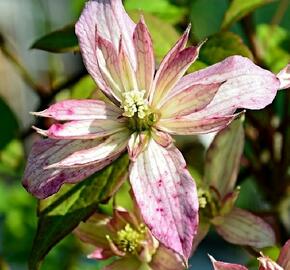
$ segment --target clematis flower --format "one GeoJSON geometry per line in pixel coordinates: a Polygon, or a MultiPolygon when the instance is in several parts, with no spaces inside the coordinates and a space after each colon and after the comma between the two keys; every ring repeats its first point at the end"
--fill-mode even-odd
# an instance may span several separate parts
{"type": "Polygon", "coordinates": [[[49,117],[61,122],[53,125],[47,130],[36,129],[41,134],[50,138],[35,144],[29,156],[23,182],[28,191],[41,199],[57,192],[62,184],[78,182],[106,166],[128,149],[131,160],[130,173],[130,182],[144,221],[156,239],[182,256],[186,260],[191,252],[192,242],[198,226],[198,201],[195,183],[187,169],[184,158],[177,148],[173,145],[171,135],[190,135],[220,130],[229,124],[235,117],[234,113],[238,108],[261,109],[272,102],[280,85],[280,81],[274,74],[255,65],[249,59],[238,56],[230,57],[215,65],[183,77],[187,69],[198,57],[200,46],[186,48],[189,32],[189,27],[162,61],[157,71],[155,64],[151,37],[143,19],[136,25],[126,13],[120,0],[94,0],[87,3],[75,27],[82,55],[86,68],[110,102],[105,102],[98,100],[69,100],[58,103],[41,112],[33,113],[38,116],[49,117]]]}
{"type": "MultiPolygon", "coordinates": [[[[289,270],[290,268],[290,239],[289,239],[282,248],[278,259],[277,262],[274,261],[268,257],[267,257],[262,254],[261,255],[258,259],[260,266],[259,265],[259,270],[289,270]]],[[[216,261],[211,255],[210,258],[215,270],[249,270],[245,266],[237,264],[226,263],[218,261],[216,261]]]]}
{"type": "Polygon", "coordinates": [[[246,210],[234,206],[239,194],[239,189],[235,187],[240,166],[240,161],[244,147],[244,140],[243,117],[241,117],[221,131],[217,133],[206,154],[205,165],[205,173],[202,183],[198,184],[198,192],[200,204],[199,214],[200,218],[198,233],[193,245],[193,252],[207,234],[211,226],[213,225],[217,233],[227,241],[233,244],[262,248],[274,245],[276,240],[275,234],[271,226],[260,217],[246,210]],[[227,162],[221,162],[221,160],[227,160],[227,162]]]}
{"type": "Polygon", "coordinates": [[[102,260],[117,256],[118,259],[103,269],[105,270],[117,270],[122,269],[139,270],[143,269],[152,270],[183,270],[185,267],[179,255],[160,244],[152,235],[150,231],[144,224],[140,216],[137,211],[133,212],[129,212],[122,207],[116,207],[112,217],[104,214],[96,213],[89,218],[85,223],[81,223],[75,231],[75,234],[84,242],[92,245],[94,248],[93,252],[87,257],[91,259],[102,260]]]}

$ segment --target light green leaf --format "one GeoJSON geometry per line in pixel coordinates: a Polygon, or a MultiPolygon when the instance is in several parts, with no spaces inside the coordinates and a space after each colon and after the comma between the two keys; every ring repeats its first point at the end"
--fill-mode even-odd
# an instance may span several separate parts
{"type": "Polygon", "coordinates": [[[290,61],[290,33],[285,29],[278,26],[262,24],[257,26],[257,36],[259,43],[260,48],[261,56],[266,65],[274,72],[278,72],[287,65],[290,61]]]}
{"type": "Polygon", "coordinates": [[[74,25],[75,24],[70,24],[70,25],[52,32],[42,37],[35,41],[31,47],[33,49],[38,49],[42,50],[56,53],[73,52],[79,51],[78,40],[75,34],[74,25]]]}
{"type": "Polygon", "coordinates": [[[83,78],[76,84],[72,87],[71,92],[71,98],[74,99],[85,99],[90,98],[93,93],[97,88],[96,84],[90,75],[88,75],[83,78]]]}
{"type": "Polygon", "coordinates": [[[228,29],[236,22],[238,21],[248,14],[252,12],[256,9],[266,4],[273,2],[275,0],[232,0],[230,6],[226,12],[222,23],[222,28],[223,30],[228,29]]]}
{"type": "Polygon", "coordinates": [[[204,180],[207,184],[216,188],[220,193],[222,197],[234,189],[240,165],[240,160],[243,150],[244,145],[244,141],[243,118],[238,118],[240,119],[235,120],[231,125],[219,132],[216,136],[214,140],[211,144],[206,154],[205,167],[205,171],[204,180]]]}
{"type": "Polygon", "coordinates": [[[158,62],[162,61],[161,60],[165,55],[173,46],[177,41],[179,39],[180,35],[171,24],[165,22],[155,16],[151,15],[150,13],[135,11],[130,11],[129,13],[131,18],[136,22],[138,22],[140,18],[141,15],[143,14],[146,23],[148,27],[153,40],[153,45],[154,49],[155,57],[158,62]]]}
{"type": "Polygon", "coordinates": [[[86,219],[97,209],[100,202],[109,198],[123,179],[124,174],[126,174],[129,161],[127,155],[124,155],[109,166],[98,172],[88,179],[75,185],[66,185],[55,195],[41,202],[40,201],[39,214],[39,218],[37,232],[34,241],[29,262],[29,269],[32,270],[39,269],[41,262],[49,251],[54,246],[74,229],[81,221],[86,219]]]}
{"type": "Polygon", "coordinates": [[[170,1],[166,0],[156,0],[152,1],[144,0],[126,0],[124,3],[127,11],[134,10],[141,10],[150,13],[166,22],[173,24],[175,24],[183,20],[184,17],[186,13],[186,9],[181,7],[176,6],[170,3],[170,1]]]}

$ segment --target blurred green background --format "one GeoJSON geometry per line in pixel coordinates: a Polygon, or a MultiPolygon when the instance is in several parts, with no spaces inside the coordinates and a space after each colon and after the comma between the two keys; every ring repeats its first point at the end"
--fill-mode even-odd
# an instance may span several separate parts
{"type": "MultiPolygon", "coordinates": [[[[96,87],[85,71],[77,47],[72,26],[77,19],[84,5],[85,0],[0,0],[0,269],[27,269],[27,261],[35,232],[37,223],[36,210],[38,202],[21,187],[21,179],[27,155],[32,144],[37,138],[30,127],[33,123],[43,127],[50,125],[48,121],[38,122],[28,112],[42,109],[54,101],[69,98],[86,98],[97,95],[94,91],[96,87]],[[59,34],[39,39],[52,31],[60,29],[67,25],[71,25],[59,34]],[[37,49],[29,49],[32,45],[37,49]]],[[[142,10],[154,41],[156,58],[158,62],[175,42],[191,21],[192,26],[191,41],[194,45],[208,37],[207,42],[201,51],[200,58],[189,70],[193,71],[215,63],[230,55],[239,54],[249,57],[264,67],[277,72],[290,61],[290,8],[289,1],[241,0],[125,0],[124,4],[133,19],[138,20],[140,10],[142,10]]],[[[262,211],[275,217],[278,234],[281,243],[289,237],[290,217],[289,195],[290,159],[288,152],[290,144],[289,119],[289,93],[279,93],[273,105],[264,111],[247,114],[246,130],[247,140],[239,181],[242,188],[238,205],[253,211],[262,211]]],[[[73,236],[69,236],[58,244],[50,253],[41,268],[45,270],[61,269],[68,270],[79,269],[86,270],[99,268],[101,264],[86,259],[84,247],[73,236]]],[[[208,252],[221,260],[246,263],[251,259],[243,249],[227,244],[212,232],[206,239],[191,260],[192,269],[211,269],[207,256],[208,252]]],[[[196,177],[202,175],[204,151],[212,136],[182,138],[176,139],[196,177]]]]}

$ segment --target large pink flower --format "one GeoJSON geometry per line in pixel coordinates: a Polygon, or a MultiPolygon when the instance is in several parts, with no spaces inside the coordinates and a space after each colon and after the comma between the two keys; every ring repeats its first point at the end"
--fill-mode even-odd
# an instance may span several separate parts
{"type": "Polygon", "coordinates": [[[235,117],[234,112],[239,108],[260,109],[272,102],[280,85],[279,79],[273,74],[253,64],[249,59],[238,56],[229,57],[220,63],[183,77],[187,69],[198,57],[200,46],[186,48],[189,31],[188,28],[176,44],[164,58],[156,72],[151,38],[143,19],[136,25],[125,12],[121,0],[97,0],[88,2],[76,26],[76,31],[85,65],[98,86],[112,102],[106,102],[95,100],[68,100],[56,104],[36,115],[66,122],[52,125],[48,130],[38,130],[40,134],[50,137],[35,144],[29,157],[23,183],[27,190],[39,198],[44,198],[57,192],[63,183],[73,183],[80,181],[109,164],[127,149],[132,162],[130,168],[130,181],[144,220],[156,238],[167,247],[171,248],[185,258],[189,258],[193,238],[196,233],[198,222],[198,202],[195,183],[188,171],[183,156],[173,144],[169,134],[188,135],[217,131],[228,125],[235,117]]]}

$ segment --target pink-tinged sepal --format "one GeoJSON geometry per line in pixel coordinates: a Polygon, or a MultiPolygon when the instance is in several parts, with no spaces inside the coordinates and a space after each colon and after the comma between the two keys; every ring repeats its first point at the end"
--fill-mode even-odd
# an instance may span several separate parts
{"type": "Polygon", "coordinates": [[[196,187],[193,180],[186,167],[186,164],[180,152],[172,145],[166,149],[161,146],[151,139],[146,150],[140,154],[135,162],[130,166],[130,180],[134,194],[144,220],[155,237],[164,245],[181,255],[186,263],[190,255],[194,236],[196,235],[198,223],[198,201],[196,187]],[[148,200],[150,200],[150,207],[148,207],[148,200]]]}
{"type": "Polygon", "coordinates": [[[67,122],[63,124],[57,123],[52,125],[48,130],[44,130],[34,127],[33,128],[40,134],[47,137],[55,139],[92,139],[105,137],[113,134],[119,132],[125,131],[126,129],[125,124],[116,120],[103,119],[98,120],[89,120],[73,121],[67,122]]]}
{"type": "Polygon", "coordinates": [[[60,121],[81,120],[107,119],[117,119],[123,112],[117,107],[99,100],[94,100],[88,99],[90,100],[68,100],[62,101],[52,105],[47,109],[43,111],[39,112],[32,112],[31,114],[38,116],[52,118],[60,121]]]}
{"type": "Polygon", "coordinates": [[[166,148],[172,144],[173,143],[173,139],[172,138],[169,134],[158,130],[154,128],[152,128],[151,136],[157,143],[165,148],[166,148]]]}
{"type": "Polygon", "coordinates": [[[155,62],[154,57],[152,40],[150,34],[144,21],[143,16],[136,27],[134,32],[133,39],[135,47],[137,60],[137,68],[136,75],[138,82],[139,89],[146,91],[146,97],[148,96],[152,85],[155,69],[155,62]]]}
{"type": "Polygon", "coordinates": [[[174,58],[170,59],[168,63],[165,64],[159,75],[155,77],[153,85],[154,89],[154,95],[152,99],[151,105],[155,108],[159,108],[162,103],[162,99],[168,94],[181,78],[192,63],[197,59],[201,45],[196,46],[198,47],[189,47],[184,49],[176,54],[174,58]]]}
{"type": "Polygon", "coordinates": [[[289,270],[290,268],[290,238],[284,245],[281,250],[279,257],[277,261],[278,264],[282,266],[285,270],[289,270]]]}
{"type": "Polygon", "coordinates": [[[99,146],[101,141],[97,139],[91,140],[63,140],[45,139],[37,142],[32,147],[22,181],[24,187],[31,193],[39,199],[43,199],[57,192],[63,183],[74,183],[83,180],[97,171],[103,168],[109,164],[119,156],[121,152],[112,152],[112,155],[108,155],[106,158],[92,164],[80,166],[71,167],[64,169],[60,168],[44,169],[51,165],[60,162],[67,157],[77,152],[87,148],[93,148],[99,146]]]}
{"type": "Polygon", "coordinates": [[[194,85],[180,92],[168,97],[164,103],[160,105],[160,109],[161,117],[164,118],[181,117],[198,111],[206,107],[211,101],[214,97],[222,83],[214,83],[212,84],[198,85],[194,85]]]}
{"type": "Polygon", "coordinates": [[[289,270],[286,268],[284,268],[279,265],[268,257],[262,256],[258,258],[257,258],[260,264],[259,269],[260,270],[289,270]]]}
{"type": "Polygon", "coordinates": [[[267,223],[261,218],[245,210],[238,208],[233,208],[227,215],[215,217],[212,222],[215,226],[217,232],[227,241],[234,244],[250,246],[258,248],[262,248],[271,246],[275,244],[275,234],[271,226],[267,223]]]}
{"type": "Polygon", "coordinates": [[[51,169],[70,168],[89,165],[100,162],[105,161],[112,156],[119,155],[125,150],[128,140],[128,131],[123,131],[123,132],[115,134],[105,138],[90,140],[84,140],[88,146],[82,145],[80,149],[73,151],[68,155],[64,157],[59,161],[51,164],[49,164],[43,169],[51,169]]]}
{"type": "MultiPolygon", "coordinates": [[[[127,257],[129,258],[124,258],[117,260],[111,264],[107,266],[104,267],[103,270],[119,270],[123,269],[130,270],[138,270],[142,269],[142,264],[137,258],[133,257],[127,257]]],[[[146,267],[145,270],[147,270],[146,267]]]]}
{"type": "Polygon", "coordinates": [[[289,64],[277,74],[277,76],[280,82],[280,86],[279,88],[280,90],[288,88],[290,88],[290,64],[289,64]]]}
{"type": "Polygon", "coordinates": [[[249,270],[245,266],[237,264],[225,263],[226,262],[217,261],[211,256],[209,254],[209,257],[211,261],[214,268],[214,270],[249,270]]]}
{"type": "Polygon", "coordinates": [[[127,147],[129,156],[132,161],[135,161],[140,153],[146,149],[149,139],[150,136],[148,132],[139,132],[141,133],[135,132],[130,137],[129,142],[128,140],[128,145],[127,147]]]}
{"type": "Polygon", "coordinates": [[[181,79],[171,92],[170,95],[176,92],[179,92],[195,84],[202,84],[223,83],[210,104],[198,112],[192,114],[192,118],[197,119],[201,119],[216,116],[223,116],[233,114],[237,108],[254,109],[261,109],[263,108],[272,102],[279,88],[280,82],[278,78],[272,73],[255,65],[252,61],[244,57],[238,56],[231,56],[221,62],[204,69],[185,76],[181,79]]]}
{"type": "Polygon", "coordinates": [[[224,116],[220,116],[209,118],[199,119],[195,120],[188,117],[177,117],[165,119],[161,119],[157,122],[156,127],[161,130],[170,134],[175,135],[186,135],[201,134],[219,131],[219,130],[223,129],[233,121],[238,115],[238,114],[234,115],[224,116]]]}

